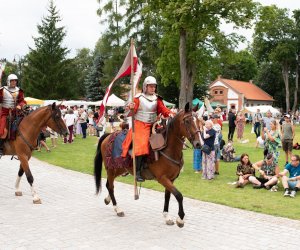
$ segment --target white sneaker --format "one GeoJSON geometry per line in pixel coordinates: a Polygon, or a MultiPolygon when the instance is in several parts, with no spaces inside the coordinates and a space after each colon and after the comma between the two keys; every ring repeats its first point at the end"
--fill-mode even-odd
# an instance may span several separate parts
{"type": "Polygon", "coordinates": [[[271,187],[273,188],[270,189],[271,192],[277,192],[278,190],[278,186],[275,185],[271,187]]]}
{"type": "Polygon", "coordinates": [[[291,190],[290,196],[291,198],[295,198],[296,194],[296,191],[294,189],[292,192],[291,190]]]}
{"type": "Polygon", "coordinates": [[[283,195],[285,197],[290,196],[290,191],[288,190],[286,190],[283,195]]]}

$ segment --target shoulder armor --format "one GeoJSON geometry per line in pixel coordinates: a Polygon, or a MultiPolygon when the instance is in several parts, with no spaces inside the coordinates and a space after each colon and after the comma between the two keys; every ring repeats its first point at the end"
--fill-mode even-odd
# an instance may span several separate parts
{"type": "Polygon", "coordinates": [[[136,94],[134,98],[138,98],[142,96],[143,94],[144,93],[139,93],[137,94],[136,94]]]}
{"type": "Polygon", "coordinates": [[[157,98],[161,100],[164,100],[162,99],[164,98],[159,95],[157,95],[157,98]]]}

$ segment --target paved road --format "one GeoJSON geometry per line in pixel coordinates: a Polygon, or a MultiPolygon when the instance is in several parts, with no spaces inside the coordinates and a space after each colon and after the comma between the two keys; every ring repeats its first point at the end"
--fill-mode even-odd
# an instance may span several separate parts
{"type": "MultiPolygon", "coordinates": [[[[102,198],[108,194],[105,189],[100,197],[94,196],[94,184],[92,176],[67,170],[33,159],[30,162],[36,185],[43,204],[39,205],[33,205],[30,190],[25,177],[22,180],[21,185],[23,192],[23,197],[14,197],[14,184],[18,169],[18,160],[11,161],[9,157],[3,157],[0,162],[0,249],[90,249],[173,249],[290,249],[299,249],[300,243],[300,221],[285,219],[198,201],[185,198],[184,203],[186,215],[185,226],[181,229],[176,226],[166,226],[162,218],[163,193],[142,189],[142,195],[138,201],[133,200],[132,186],[116,182],[116,195],[120,205],[125,212],[125,217],[120,218],[115,215],[111,205],[105,206],[102,198]]],[[[172,196],[170,207],[170,213],[173,217],[177,217],[177,203],[172,196]]]]}

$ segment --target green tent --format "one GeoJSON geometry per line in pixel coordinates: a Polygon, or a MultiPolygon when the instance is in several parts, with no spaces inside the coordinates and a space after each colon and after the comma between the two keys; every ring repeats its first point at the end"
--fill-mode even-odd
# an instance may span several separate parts
{"type": "Polygon", "coordinates": [[[196,106],[198,103],[200,108],[203,104],[203,102],[197,98],[195,98],[192,102],[193,106],[196,106]]]}
{"type": "Polygon", "coordinates": [[[211,102],[210,104],[212,108],[216,108],[218,104],[220,106],[218,107],[225,108],[227,107],[227,105],[225,105],[219,102],[211,102]]]}
{"type": "Polygon", "coordinates": [[[176,106],[176,105],[172,103],[168,102],[164,100],[163,101],[163,102],[166,107],[171,107],[169,108],[174,107],[176,106]]]}

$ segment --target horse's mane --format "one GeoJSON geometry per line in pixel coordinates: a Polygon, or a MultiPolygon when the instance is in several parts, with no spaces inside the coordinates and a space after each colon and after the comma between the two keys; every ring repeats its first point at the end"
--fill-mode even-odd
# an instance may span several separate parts
{"type": "Polygon", "coordinates": [[[182,110],[180,110],[173,118],[169,119],[167,126],[167,132],[169,129],[173,129],[174,128],[175,120],[177,120],[178,117],[176,116],[180,116],[178,115],[184,111],[182,110]]]}

